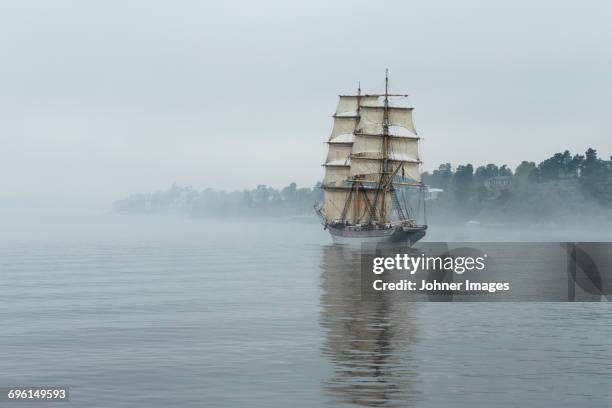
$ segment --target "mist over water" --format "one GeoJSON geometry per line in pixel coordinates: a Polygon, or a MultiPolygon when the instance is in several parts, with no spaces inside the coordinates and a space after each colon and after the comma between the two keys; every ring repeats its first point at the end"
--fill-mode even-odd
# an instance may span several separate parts
{"type": "MultiPolygon", "coordinates": [[[[553,399],[556,406],[603,405],[612,397],[608,385],[612,378],[612,324],[607,304],[415,304],[388,300],[361,302],[358,253],[332,245],[326,231],[314,221],[281,221],[268,218],[218,219],[177,216],[119,216],[104,212],[65,210],[1,210],[0,261],[4,330],[0,338],[1,384],[59,384],[71,386],[71,400],[66,406],[227,406],[285,407],[289,400],[296,406],[405,406],[546,405],[553,399]]],[[[476,232],[468,227],[443,230],[432,225],[428,238],[449,237],[481,239],[507,236],[508,231],[476,232]]],[[[540,231],[542,239],[560,239],[565,233],[540,231]]],[[[572,230],[567,233],[588,238],[588,232],[572,230]]]]}
{"type": "MultiPolygon", "coordinates": [[[[69,386],[71,400],[57,407],[275,407],[609,406],[612,399],[612,317],[607,303],[463,303],[433,304],[361,299],[359,252],[335,246],[312,213],[312,204],[322,199],[323,164],[338,94],[381,92],[385,87],[385,68],[389,68],[389,90],[409,94],[419,138],[418,153],[424,183],[441,194],[428,200],[427,241],[611,241],[612,235],[612,146],[609,135],[609,102],[612,97],[611,4],[599,1],[525,1],[500,2],[436,0],[426,2],[282,1],[278,0],[215,2],[28,0],[0,5],[0,239],[0,386],[69,386]]],[[[14,406],[43,406],[21,402],[14,406]]]]}

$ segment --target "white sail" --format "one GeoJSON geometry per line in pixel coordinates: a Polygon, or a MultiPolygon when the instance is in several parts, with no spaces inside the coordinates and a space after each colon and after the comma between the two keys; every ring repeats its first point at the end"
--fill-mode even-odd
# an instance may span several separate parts
{"type": "Polygon", "coordinates": [[[357,117],[334,117],[334,123],[331,135],[329,141],[334,141],[335,138],[341,135],[354,133],[358,119],[357,117]]]}
{"type": "MultiPolygon", "coordinates": [[[[380,178],[380,174],[382,170],[382,160],[368,157],[357,157],[353,156],[351,159],[350,178],[359,177],[366,181],[373,182],[378,182],[380,178]]],[[[397,171],[396,176],[402,176],[415,181],[416,182],[420,182],[420,167],[418,162],[407,161],[396,159],[397,160],[389,159],[389,171],[392,172],[399,166],[403,167],[403,174],[401,168],[397,171]]]]}
{"type": "Polygon", "coordinates": [[[401,160],[419,161],[418,140],[412,139],[391,137],[389,140],[389,151],[391,155],[401,160]],[[404,159],[400,159],[401,156],[404,159]]]}
{"type": "Polygon", "coordinates": [[[379,160],[369,159],[363,158],[353,157],[351,161],[350,174],[349,172],[351,178],[359,177],[366,181],[374,182],[378,182],[380,177],[382,162],[379,160]]]}
{"type": "Polygon", "coordinates": [[[383,141],[382,137],[370,136],[365,136],[357,134],[354,138],[354,142],[352,146],[352,153],[355,154],[371,153],[374,154],[381,154],[382,151],[383,141]]]}
{"type": "Polygon", "coordinates": [[[354,134],[352,133],[346,133],[338,135],[332,140],[333,141],[327,143],[353,143],[354,139],[354,134]]]}
{"type": "Polygon", "coordinates": [[[348,165],[350,162],[350,157],[352,150],[352,144],[328,144],[329,148],[327,157],[326,164],[335,165],[348,165]]]}
{"type": "Polygon", "coordinates": [[[387,221],[390,214],[391,214],[392,200],[392,194],[389,190],[385,193],[384,202],[384,206],[381,204],[383,200],[383,195],[380,191],[377,198],[377,191],[373,189],[365,189],[357,191],[353,191],[353,199],[351,207],[351,221],[356,224],[365,223],[369,221],[387,221]],[[371,215],[371,206],[375,201],[377,199],[376,211],[371,215]]]}
{"type": "Polygon", "coordinates": [[[325,176],[323,182],[323,186],[338,186],[342,185],[344,181],[348,179],[350,175],[350,167],[346,166],[330,166],[325,166],[325,176]]]}
{"type": "Polygon", "coordinates": [[[384,206],[380,205],[383,200],[382,193],[377,194],[376,190],[371,189],[358,191],[354,189],[351,194],[351,188],[337,189],[326,189],[324,192],[324,211],[329,221],[348,221],[355,224],[366,222],[370,220],[370,206],[377,199],[377,211],[373,214],[372,221],[382,221],[381,210],[387,219],[391,212],[392,202],[391,192],[387,191],[384,198],[384,206]],[[347,207],[344,219],[342,219],[342,213],[350,194],[354,197],[347,207]]]}
{"type": "Polygon", "coordinates": [[[324,206],[323,208],[327,218],[330,221],[335,221],[340,220],[345,204],[348,199],[349,189],[325,189],[324,192],[324,206]]]}
{"type": "MultiPolygon", "coordinates": [[[[401,161],[400,156],[404,160],[415,161],[419,161],[418,146],[418,139],[408,138],[389,137],[388,152],[391,158],[394,156],[401,161]]],[[[357,134],[354,138],[352,153],[356,155],[363,154],[373,155],[382,158],[383,156],[383,136],[357,134]]]]}
{"type": "MultiPolygon", "coordinates": [[[[375,134],[383,134],[384,107],[363,107],[360,111],[360,119],[358,129],[358,133],[375,134]]],[[[396,108],[389,107],[389,118],[390,126],[396,126],[406,129],[416,136],[416,132],[412,118],[412,108],[396,108]]]]}
{"type": "Polygon", "coordinates": [[[361,106],[376,106],[378,102],[378,98],[370,96],[348,95],[341,95],[339,101],[335,114],[341,116],[347,116],[351,114],[357,114],[358,108],[361,106]]]}

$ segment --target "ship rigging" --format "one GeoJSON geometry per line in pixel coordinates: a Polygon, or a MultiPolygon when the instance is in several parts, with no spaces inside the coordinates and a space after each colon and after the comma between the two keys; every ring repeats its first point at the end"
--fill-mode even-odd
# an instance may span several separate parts
{"type": "Polygon", "coordinates": [[[413,108],[405,105],[407,94],[394,94],[389,92],[388,69],[385,76],[385,90],[383,94],[362,94],[360,85],[355,95],[340,95],[338,106],[334,115],[334,124],[328,143],[328,155],[324,164],[325,176],[322,186],[324,190],[324,203],[314,207],[336,243],[348,243],[368,241],[395,241],[413,243],[424,237],[427,224],[417,224],[416,217],[422,208],[424,222],[426,222],[424,194],[425,187],[420,179],[419,137],[415,129],[412,118],[413,108]],[[416,211],[406,204],[406,190],[418,191],[416,211]]]}

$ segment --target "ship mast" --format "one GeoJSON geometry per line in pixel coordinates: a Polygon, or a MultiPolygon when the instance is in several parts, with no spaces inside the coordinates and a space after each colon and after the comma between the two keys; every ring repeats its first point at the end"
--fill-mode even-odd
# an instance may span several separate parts
{"type": "Polygon", "coordinates": [[[389,92],[388,85],[388,67],[385,71],[385,92],[384,103],[383,126],[382,154],[383,158],[383,167],[378,188],[383,188],[381,199],[381,222],[384,223],[386,219],[385,202],[386,191],[390,180],[388,180],[389,164],[389,101],[388,96],[389,92]]]}
{"type": "MultiPolygon", "coordinates": [[[[359,201],[359,195],[360,185],[359,180],[352,179],[354,180],[350,180],[350,189],[342,211],[341,216],[341,222],[346,222],[346,219],[351,203],[353,204],[353,215],[359,214],[360,210],[359,201]]],[[[358,118],[360,114],[361,104],[361,92],[360,81],[358,81],[357,104],[356,113],[358,118]]],[[[364,197],[367,201],[367,196],[364,191],[364,197]]]]}
{"type": "Polygon", "coordinates": [[[378,207],[378,202],[380,197],[380,223],[385,223],[387,217],[385,199],[387,190],[389,189],[393,175],[389,176],[389,128],[390,124],[389,115],[389,104],[388,67],[385,71],[385,89],[383,106],[382,141],[382,155],[381,172],[377,186],[373,204],[370,208],[369,218],[368,223],[372,223],[376,216],[376,211],[378,207]]]}
{"type": "MultiPolygon", "coordinates": [[[[358,217],[358,213],[359,215],[361,210],[360,205],[360,199],[359,194],[361,186],[359,180],[354,179],[351,186],[355,193],[353,210],[354,218],[358,217]]],[[[358,81],[357,105],[357,116],[360,117],[361,105],[361,92],[360,81],[358,81]]],[[[367,192],[363,191],[363,195],[367,200],[367,192]]]]}

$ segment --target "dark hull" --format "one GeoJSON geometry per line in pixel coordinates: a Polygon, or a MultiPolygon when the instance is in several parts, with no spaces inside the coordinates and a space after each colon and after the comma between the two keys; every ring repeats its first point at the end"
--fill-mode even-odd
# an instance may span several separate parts
{"type": "Polygon", "coordinates": [[[332,226],[328,226],[329,231],[335,244],[343,245],[359,245],[362,243],[378,243],[382,242],[389,243],[405,243],[410,246],[425,237],[427,226],[395,226],[390,228],[384,229],[357,230],[346,228],[340,228],[332,226]]]}

